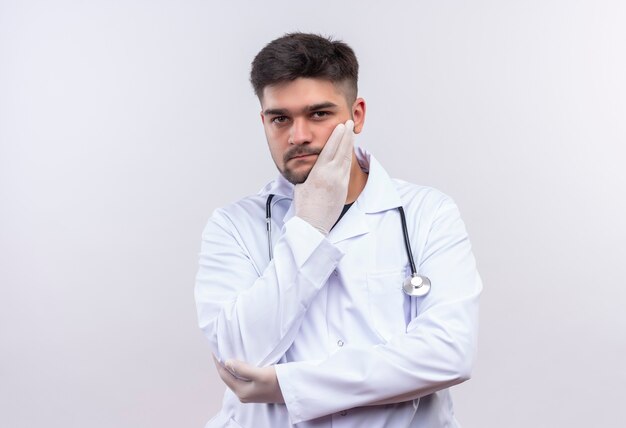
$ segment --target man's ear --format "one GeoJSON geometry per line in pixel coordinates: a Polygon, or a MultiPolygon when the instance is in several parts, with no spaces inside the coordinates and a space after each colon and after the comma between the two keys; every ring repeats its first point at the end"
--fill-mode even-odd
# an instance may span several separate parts
{"type": "Polygon", "coordinates": [[[366,111],[366,104],[364,98],[357,98],[354,102],[352,106],[352,115],[354,123],[354,131],[356,135],[362,131],[365,119],[366,111]]]}
{"type": "Polygon", "coordinates": [[[264,115],[262,110],[260,113],[260,118],[263,125],[264,123],[264,115]]]}

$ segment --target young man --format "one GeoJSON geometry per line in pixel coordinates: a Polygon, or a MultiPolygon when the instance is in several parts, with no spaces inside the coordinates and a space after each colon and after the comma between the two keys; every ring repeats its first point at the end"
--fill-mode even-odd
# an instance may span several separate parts
{"type": "Polygon", "coordinates": [[[251,80],[261,104],[261,117],[270,151],[280,175],[257,194],[215,211],[204,230],[195,293],[200,327],[208,337],[220,376],[227,386],[222,410],[206,427],[429,427],[457,427],[448,388],[469,378],[476,345],[479,294],[482,288],[465,228],[453,200],[436,190],[392,179],[370,153],[353,145],[354,136],[362,131],[366,112],[365,100],[357,97],[358,62],[352,50],[346,44],[310,34],[293,33],[272,41],[257,55],[252,64],[251,80]]]}

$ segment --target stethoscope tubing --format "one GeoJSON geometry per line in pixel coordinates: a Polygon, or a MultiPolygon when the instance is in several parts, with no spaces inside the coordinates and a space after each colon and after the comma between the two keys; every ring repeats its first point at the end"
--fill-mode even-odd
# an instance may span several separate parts
{"type": "Polygon", "coordinates": [[[397,208],[400,214],[402,226],[404,242],[406,251],[410,264],[412,276],[417,276],[417,270],[413,256],[410,244],[410,240],[408,234],[408,229],[405,215],[403,207],[399,206],[397,208]]]}
{"type": "Polygon", "coordinates": [[[269,259],[272,260],[273,258],[273,252],[271,234],[271,202],[275,195],[274,194],[270,194],[267,199],[266,204],[266,224],[268,248],[269,259]]]}
{"type": "MultiPolygon", "coordinates": [[[[410,243],[405,213],[403,207],[399,205],[398,209],[400,216],[404,243],[407,256],[410,264],[411,272],[411,277],[407,279],[407,288],[411,287],[408,284],[411,278],[415,278],[420,279],[419,284],[421,284],[423,279],[428,285],[428,291],[430,288],[430,280],[426,277],[418,275],[410,243]]],[[[266,224],[269,260],[273,260],[273,254],[271,232],[271,203],[275,195],[273,194],[269,194],[266,203],[266,224]]],[[[405,288],[406,294],[410,294],[405,288]]],[[[421,287],[422,286],[414,287],[416,289],[421,287]]],[[[428,293],[426,289],[422,291],[428,293]]]]}

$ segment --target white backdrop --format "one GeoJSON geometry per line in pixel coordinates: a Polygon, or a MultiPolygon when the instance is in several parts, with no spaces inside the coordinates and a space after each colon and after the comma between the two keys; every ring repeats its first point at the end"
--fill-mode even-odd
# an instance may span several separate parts
{"type": "Polygon", "coordinates": [[[600,0],[386,2],[364,1],[269,2],[147,1],[68,1],[0,0],[0,427],[200,427],[219,409],[223,387],[216,377],[205,340],[196,326],[193,288],[201,231],[212,209],[254,192],[275,175],[258,116],[259,107],[248,82],[249,62],[264,44],[287,31],[302,30],[334,35],[352,45],[361,61],[360,95],[368,101],[367,123],[357,142],[374,152],[393,176],[439,188],[457,200],[466,221],[485,286],[482,302],[479,356],[473,380],[453,389],[458,417],[465,428],[624,427],[626,421],[621,404],[626,390],[626,286],[626,177],[624,172],[626,135],[626,3],[600,0]]]}

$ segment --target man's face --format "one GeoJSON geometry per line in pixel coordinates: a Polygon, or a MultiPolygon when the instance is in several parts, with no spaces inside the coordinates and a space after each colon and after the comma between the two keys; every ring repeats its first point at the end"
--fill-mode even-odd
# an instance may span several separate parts
{"type": "Polygon", "coordinates": [[[299,78],[293,81],[265,87],[261,103],[262,108],[261,117],[272,158],[282,175],[294,185],[305,181],[334,128],[352,118],[355,122],[355,134],[361,131],[365,110],[365,102],[359,98],[350,106],[347,101],[343,84],[335,84],[327,80],[308,78],[299,78]]]}

